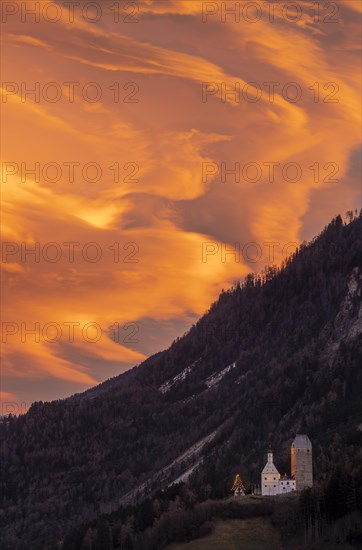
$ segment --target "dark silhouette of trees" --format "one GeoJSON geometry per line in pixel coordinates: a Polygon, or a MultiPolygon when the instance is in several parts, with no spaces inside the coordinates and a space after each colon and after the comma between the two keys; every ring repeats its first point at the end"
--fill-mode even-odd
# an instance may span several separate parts
{"type": "MultiPolygon", "coordinates": [[[[266,447],[271,442],[281,464],[289,465],[289,446],[294,434],[303,429],[313,442],[315,480],[323,482],[339,463],[352,472],[355,458],[362,443],[360,396],[362,392],[362,339],[358,332],[357,320],[361,302],[362,216],[356,217],[347,225],[339,216],[308,245],[303,245],[280,269],[270,268],[260,275],[250,274],[245,281],[222,293],[206,314],[183,337],[176,340],[169,349],[157,354],[130,371],[82,394],[49,403],[34,403],[26,415],[6,418],[1,424],[2,548],[14,550],[52,550],[69,534],[76,549],[88,539],[99,545],[108,546],[111,531],[111,546],[123,548],[125,544],[141,545],[137,538],[141,535],[157,548],[158,537],[169,531],[180,537],[184,536],[183,526],[190,520],[197,533],[211,517],[188,516],[187,503],[181,512],[168,507],[175,499],[171,491],[166,498],[143,504],[142,512],[122,512],[114,527],[107,519],[108,526],[89,523],[120,507],[122,497],[134,490],[130,503],[145,501],[202,459],[190,478],[193,497],[197,501],[227,496],[235,473],[240,472],[247,488],[258,482],[266,447]],[[178,457],[212,432],[213,436],[200,452],[178,461],[178,457]],[[159,388],[189,367],[184,379],[174,383],[169,391],[162,393],[159,388]],[[213,386],[208,382],[227,367],[234,365],[213,386]],[[164,526],[153,533],[155,522],[164,526]]],[[[326,490],[325,511],[333,518],[361,503],[361,478],[354,476],[352,482],[347,475],[348,495],[335,511],[328,505],[328,495],[342,490],[339,479],[332,488],[326,490]]]]}

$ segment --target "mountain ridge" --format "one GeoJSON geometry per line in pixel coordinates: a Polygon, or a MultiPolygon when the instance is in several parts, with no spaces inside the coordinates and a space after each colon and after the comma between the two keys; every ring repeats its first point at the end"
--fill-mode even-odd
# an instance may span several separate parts
{"type": "Polygon", "coordinates": [[[282,471],[288,469],[289,440],[299,431],[307,432],[313,442],[316,479],[324,479],[333,466],[337,453],[352,469],[362,434],[357,428],[362,422],[359,397],[362,387],[361,369],[362,215],[346,226],[338,216],[308,245],[304,245],[280,268],[266,268],[263,278],[249,275],[244,282],[223,293],[204,316],[181,338],[137,367],[86,392],[61,401],[34,404],[26,415],[10,421],[2,430],[4,441],[2,457],[4,465],[2,515],[5,525],[4,548],[53,548],[74,526],[117,508],[125,496],[143,486],[147,488],[133,499],[141,500],[180,477],[193,466],[192,460],[176,460],[216,430],[215,438],[205,443],[195,461],[201,460],[190,474],[201,498],[225,496],[236,470],[250,484],[258,482],[266,446],[272,441],[282,471]],[[163,480],[157,479],[157,472],[170,472],[163,480]],[[51,516],[47,518],[44,511],[51,506],[51,516]]]}

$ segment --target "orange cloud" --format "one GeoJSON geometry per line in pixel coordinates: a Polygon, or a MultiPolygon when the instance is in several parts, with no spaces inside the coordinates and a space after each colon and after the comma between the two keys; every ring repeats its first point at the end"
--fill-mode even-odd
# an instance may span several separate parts
{"type": "Polygon", "coordinates": [[[17,394],[19,381],[39,382],[39,389],[30,396],[44,399],[48,383],[49,394],[62,396],[82,389],[143,361],[141,320],[147,318],[160,327],[177,319],[186,325],[204,312],[222,289],[252,269],[259,270],[270,260],[266,253],[254,263],[249,258],[223,254],[237,244],[255,242],[265,251],[265,242],[279,242],[274,260],[280,263],[284,244],[301,241],[311,228],[305,220],[319,218],[317,231],[338,211],[359,206],[359,188],[355,187],[354,156],[360,138],[358,24],[355,20],[356,1],[341,4],[339,26],[315,21],[312,2],[304,2],[303,20],[295,24],[286,21],[278,10],[273,24],[266,18],[255,24],[215,18],[204,24],[201,17],[202,2],[141,2],[139,24],[115,23],[107,10],[98,24],[89,24],[78,9],[72,24],[64,11],[58,23],[9,20],[3,40],[4,63],[3,106],[3,129],[7,138],[2,152],[3,230],[5,245],[3,319],[10,323],[45,326],[49,323],[78,323],[78,338],[72,343],[66,337],[52,343],[30,337],[21,342],[21,330],[7,337],[4,350],[7,392],[17,394]],[[114,341],[109,332],[115,323],[140,330],[139,341],[114,341]],[[254,82],[263,90],[260,102],[223,91],[254,82]],[[93,344],[82,337],[80,328],[94,322],[102,328],[102,338],[93,344]],[[261,177],[249,182],[242,170],[249,162],[260,167],[261,177]],[[297,164],[302,175],[296,182],[284,176],[287,163],[297,164]],[[292,82],[303,91],[296,103],[287,97],[284,87],[292,82]],[[215,83],[214,93],[202,102],[202,83],[215,83]],[[85,93],[90,82],[96,85],[99,99],[95,101],[85,93]],[[215,168],[211,177],[204,178],[203,168],[206,162],[215,168]],[[278,82],[272,100],[265,83],[278,82]],[[267,165],[277,164],[272,180],[267,165]],[[73,243],[74,258],[69,257],[69,243],[73,243]],[[46,255],[61,253],[55,262],[46,255]],[[56,101],[51,99],[57,90],[61,95],[56,101]],[[33,256],[25,251],[38,246],[33,256]]]}

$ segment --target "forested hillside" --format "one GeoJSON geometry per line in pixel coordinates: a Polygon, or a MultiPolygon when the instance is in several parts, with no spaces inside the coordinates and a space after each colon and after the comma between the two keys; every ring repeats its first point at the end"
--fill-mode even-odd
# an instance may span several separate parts
{"type": "Polygon", "coordinates": [[[184,475],[184,480],[190,476],[198,500],[223,497],[228,494],[233,477],[239,470],[247,486],[258,482],[267,446],[272,444],[280,471],[289,471],[289,446],[296,432],[306,432],[312,440],[315,478],[322,481],[340,464],[351,471],[355,470],[362,439],[362,414],[360,400],[362,393],[362,318],[361,307],[362,285],[362,215],[346,225],[339,216],[310,244],[302,246],[281,268],[268,268],[262,276],[249,275],[245,281],[224,292],[192,329],[170,347],[129,372],[83,394],[61,401],[34,404],[26,415],[2,422],[2,548],[16,550],[44,550],[57,548],[74,527],[125,505],[140,501],[184,475]]]}

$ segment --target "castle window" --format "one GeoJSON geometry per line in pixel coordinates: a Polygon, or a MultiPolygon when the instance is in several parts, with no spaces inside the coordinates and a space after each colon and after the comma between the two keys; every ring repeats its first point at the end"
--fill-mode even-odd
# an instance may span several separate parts
{"type": "Polygon", "coordinates": [[[275,480],[276,480],[276,477],[272,478],[275,480]]]}
{"type": "Polygon", "coordinates": [[[311,452],[310,451],[310,449],[307,449],[307,453],[311,452]]]}
{"type": "Polygon", "coordinates": [[[289,482],[287,482],[287,485],[289,485],[289,482]]]}
{"type": "Polygon", "coordinates": [[[265,482],[267,479],[267,477],[265,477],[265,482]]]}

